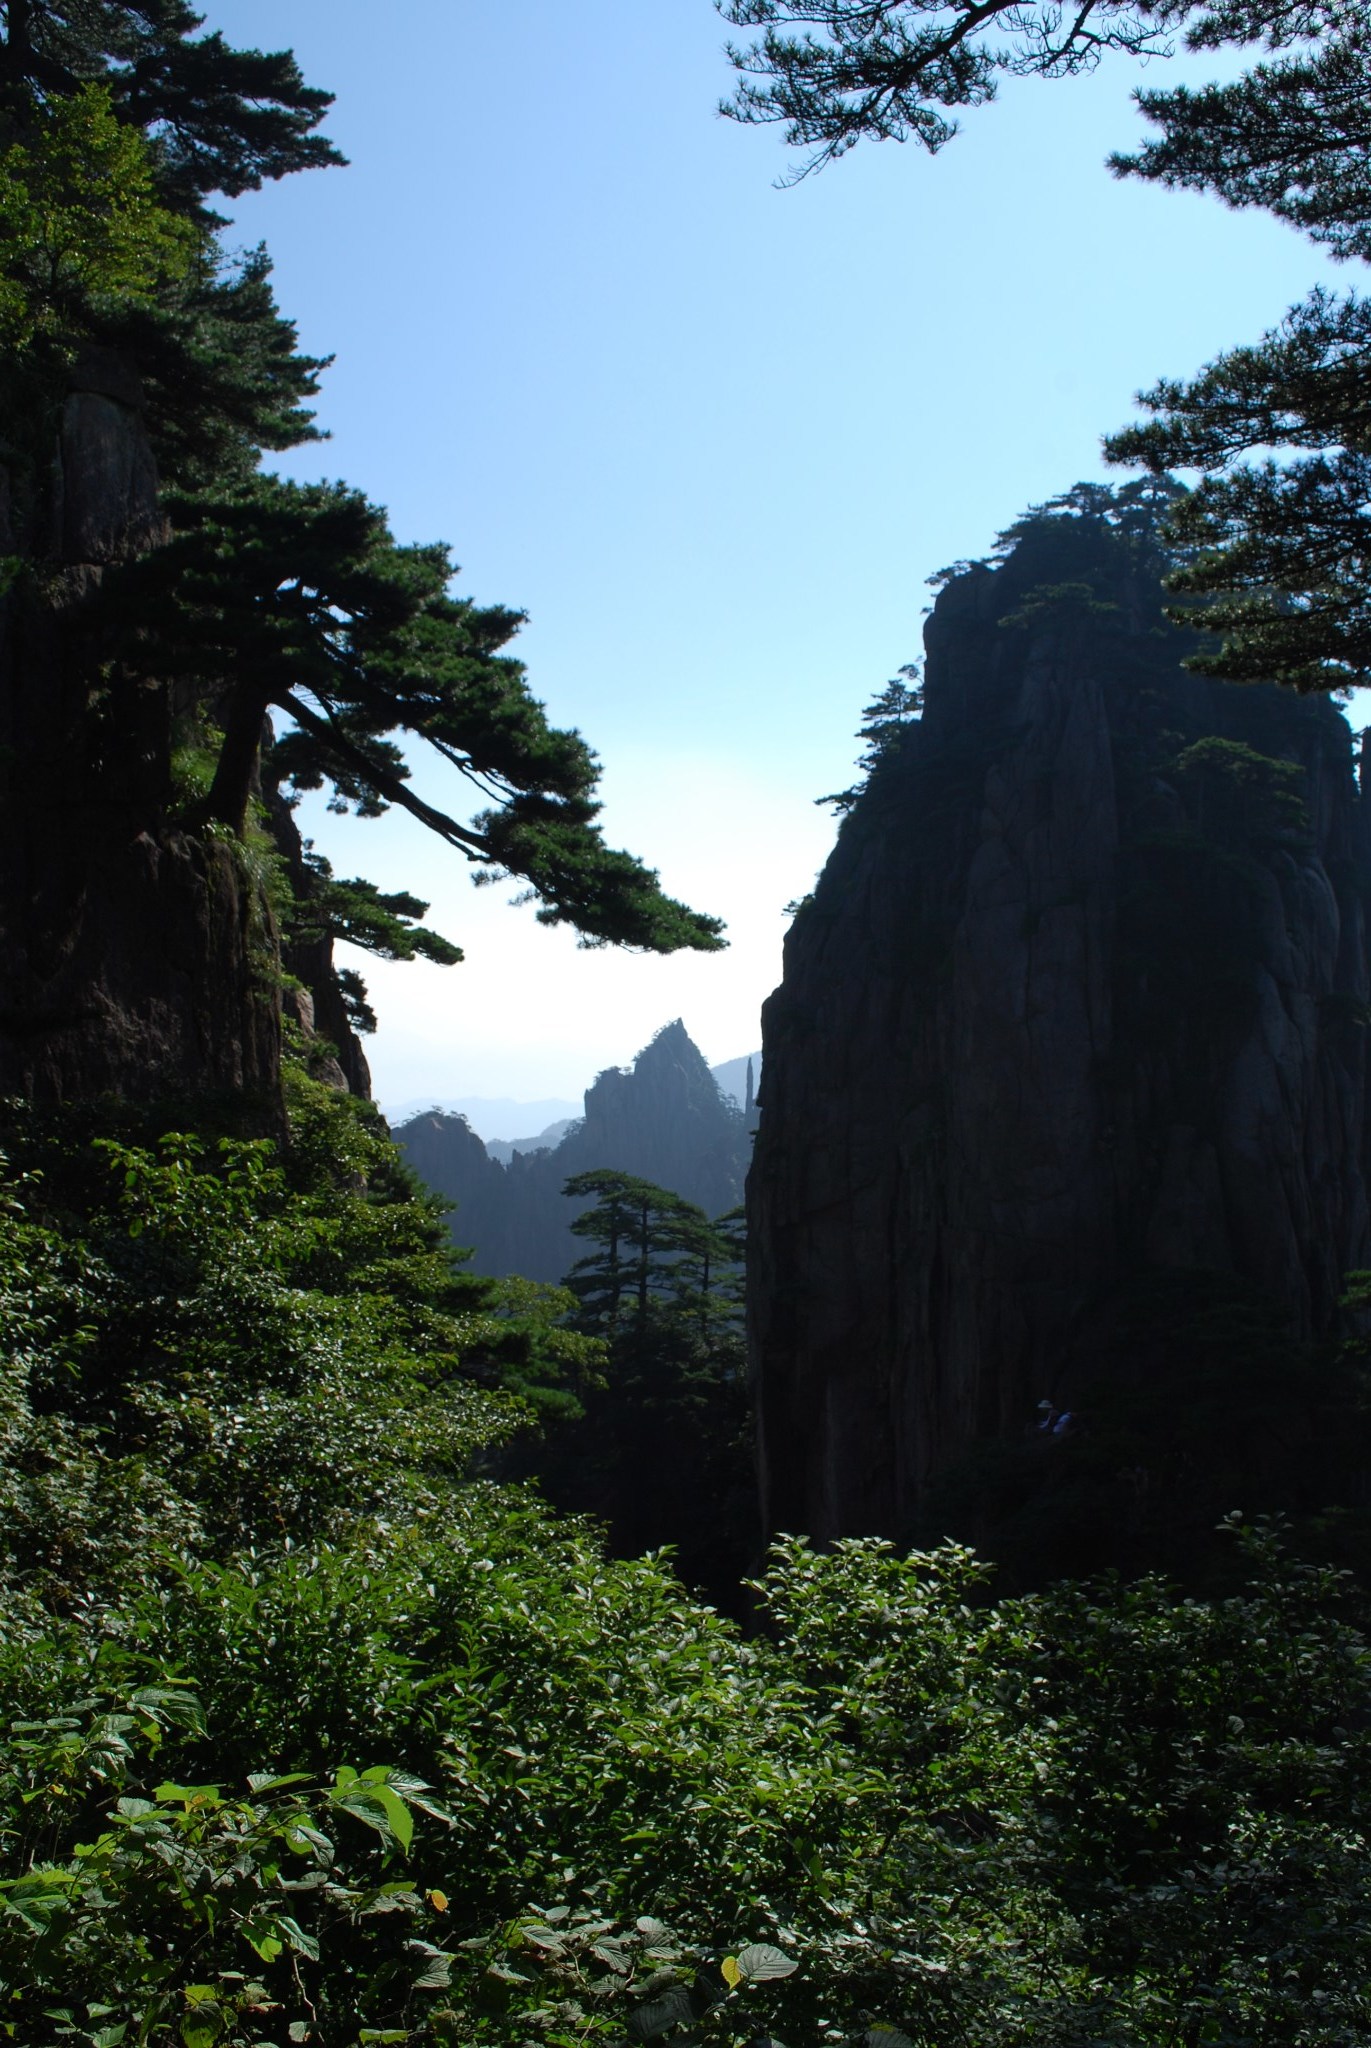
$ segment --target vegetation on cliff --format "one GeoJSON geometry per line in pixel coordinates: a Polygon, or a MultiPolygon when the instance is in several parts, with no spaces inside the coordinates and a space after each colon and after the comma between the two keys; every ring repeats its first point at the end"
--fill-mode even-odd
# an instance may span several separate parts
{"type": "Polygon", "coordinates": [[[456,1278],[431,1209],[408,1195],[383,1135],[348,1099],[297,1081],[289,1150],[12,1118],[0,1258],[0,1485],[7,1543],[0,1561],[0,2028],[14,2041],[231,2048],[300,2042],[572,2043],[683,2039],[986,2048],[1087,2038],[1112,2048],[1210,2038],[1335,2048],[1370,2026],[1366,1845],[1371,1666],[1364,1598],[1338,1574],[1294,1563],[1272,1534],[1237,1528],[1233,1593],[1182,1602],[1158,1582],[1074,1588],[990,1603],[983,1568],[962,1549],[903,1557],[879,1541],[775,1553],[749,1638],[685,1595],[663,1559],[611,1562],[593,1531],[488,1474],[520,1411],[519,1373],[569,1378],[586,1363],[525,1294],[456,1278]]]}
{"type": "MultiPolygon", "coordinates": [[[[52,860],[41,835],[64,808],[68,865],[107,872],[131,841],[157,847],[168,832],[241,844],[273,837],[273,801],[326,787],[332,805],[371,817],[402,806],[489,879],[515,875],[529,886],[545,923],[571,923],[586,940],[664,950],[718,946],[720,923],[666,897],[642,862],[605,844],[598,823],[597,760],[578,732],[552,727],[507,646],[523,615],[455,596],[447,547],[397,544],[380,509],[345,484],[293,485],[262,470],[261,456],[317,437],[309,407],[323,362],[303,355],[273,298],[265,252],[235,258],[207,201],[338,157],[317,132],[330,96],[304,85],[291,56],[233,50],[180,0],[149,7],[14,0],[0,10],[0,391],[13,440],[3,451],[7,611],[1,638],[8,886],[22,898],[4,918],[23,956],[11,979],[43,983],[48,956],[73,952],[66,933],[38,925],[25,870],[52,860]],[[449,779],[450,797],[416,794],[405,749],[427,755],[449,779]],[[73,521],[71,505],[96,491],[99,518],[73,521]],[[118,809],[102,840],[90,821],[118,809]],[[73,390],[96,400],[72,412],[73,390]]],[[[458,948],[414,926],[424,904],[300,866],[279,890],[306,896],[313,925],[386,953],[458,961],[458,948]]],[[[90,985],[15,997],[32,1033],[52,1029],[103,996],[90,985]]],[[[175,915],[148,889],[140,916],[175,915]]],[[[191,975],[210,988],[217,962],[206,958],[191,975]]],[[[353,990],[353,1020],[368,1019],[361,987],[353,990]]]]}

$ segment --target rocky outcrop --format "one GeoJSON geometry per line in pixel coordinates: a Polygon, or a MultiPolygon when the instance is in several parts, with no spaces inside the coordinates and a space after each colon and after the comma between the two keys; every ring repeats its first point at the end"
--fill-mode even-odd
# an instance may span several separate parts
{"type": "Polygon", "coordinates": [[[157,465],[142,421],[145,405],[141,383],[129,362],[113,350],[89,348],[68,375],[70,388],[62,408],[48,499],[50,533],[46,556],[79,581],[90,569],[133,558],[167,538],[167,526],[159,506],[157,465]]]}
{"type": "Polygon", "coordinates": [[[284,864],[289,888],[298,910],[294,928],[282,937],[281,961],[286,983],[282,1000],[283,1012],[302,1037],[309,1071],[332,1087],[364,1097],[371,1097],[371,1076],[361,1039],[355,1030],[335,963],[333,938],[326,928],[310,928],[309,903],[316,886],[293,810],[280,792],[273,792],[267,806],[272,835],[284,864]]]}
{"type": "MultiPolygon", "coordinates": [[[[26,449],[0,447],[0,554],[19,570],[0,590],[0,1092],[50,1104],[108,1094],[135,1100],[232,1097],[238,1119],[265,1130],[280,1126],[282,945],[261,851],[179,822],[171,760],[178,722],[175,682],[134,673],[100,641],[96,600],[109,573],[167,538],[142,390],[131,363],[115,351],[91,348],[76,362],[47,425],[38,424],[26,449]]],[[[323,938],[287,962],[295,1021],[321,1048],[315,1071],[356,1092],[369,1092],[367,1069],[332,969],[331,943],[323,938]]],[[[274,822],[291,877],[303,876],[299,838],[282,805],[274,822]]]]}
{"type": "Polygon", "coordinates": [[[512,1260],[517,1241],[506,1169],[488,1154],[484,1144],[463,1115],[434,1109],[412,1118],[394,1130],[395,1139],[409,1166],[429,1190],[444,1197],[452,1206],[450,1226],[454,1240],[474,1253],[473,1269],[482,1273],[500,1275],[521,1270],[512,1260]]]}
{"type": "Polygon", "coordinates": [[[1368,828],[1346,721],[1329,702],[1211,682],[1180,667],[1188,642],[1160,616],[1157,555],[1146,537],[1101,512],[1031,520],[1000,567],[974,567],[945,586],[928,623],[924,712],[876,767],[787,943],[783,983],[765,1008],[762,1113],[748,1192],[750,1310],[767,1525],[834,1536],[914,1531],[933,1481],[973,1447],[1022,1441],[1041,1396],[1068,1405],[1119,1356],[1121,1305],[1157,1274],[1220,1273],[1284,1315],[1296,1335],[1331,1329],[1344,1273],[1371,1258],[1367,1200],[1368,828]]]}
{"type": "Polygon", "coordinates": [[[553,1150],[515,1153],[507,1168],[491,1157],[463,1118],[432,1112],[399,1126],[395,1138],[420,1178],[456,1205],[451,1227],[456,1242],[474,1248],[473,1270],[499,1275],[517,1273],[536,1280],[559,1281],[585,1249],[569,1228],[579,1206],[562,1195],[563,1184],[574,1174],[606,1168],[627,1172],[678,1193],[713,1216],[726,1212],[741,1200],[749,1143],[744,1118],[722,1093],[679,1019],[659,1032],[629,1070],[607,1069],[584,1094],[585,1114],[553,1150]]]}
{"type": "Polygon", "coordinates": [[[108,351],[91,350],[74,368],[55,420],[51,466],[45,473],[15,455],[3,463],[9,530],[4,547],[25,564],[0,606],[0,1091],[51,1102],[107,1093],[138,1098],[221,1093],[255,1099],[264,1122],[275,1116],[280,1036],[272,914],[238,847],[189,835],[166,822],[172,718],[170,688],[103,661],[89,631],[88,602],[112,566],[159,542],[165,532],[139,382],[128,364],[108,351]]]}

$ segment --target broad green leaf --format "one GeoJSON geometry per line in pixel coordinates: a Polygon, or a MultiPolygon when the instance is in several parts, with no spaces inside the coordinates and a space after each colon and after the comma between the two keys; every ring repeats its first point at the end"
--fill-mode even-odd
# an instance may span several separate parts
{"type": "Polygon", "coordinates": [[[218,1785],[183,1786],[169,1781],[154,1787],[154,1799],[161,1804],[184,1804],[188,1809],[192,1806],[216,1809],[223,1803],[218,1785]]]}
{"type": "Polygon", "coordinates": [[[12,1884],[5,1902],[5,1911],[14,1914],[39,1933],[46,1932],[56,1915],[67,1905],[67,1889],[39,1873],[12,1884]]]}
{"type": "Polygon", "coordinates": [[[752,1944],[741,1950],[736,1960],[736,1967],[742,1980],[749,1983],[760,1983],[782,1979],[794,1973],[798,1966],[796,1962],[771,1944],[752,1944]]]}
{"type": "Polygon", "coordinates": [[[274,1921],[247,1922],[242,1929],[244,1937],[263,1961],[271,1963],[283,1952],[284,1942],[276,1932],[274,1921]]]}
{"type": "Polygon", "coordinates": [[[292,1821],[285,1829],[283,1838],[290,1849],[298,1854],[307,1854],[312,1850],[318,1852],[320,1859],[326,1866],[333,1862],[334,1846],[331,1839],[312,1826],[302,1822],[292,1821]]]}
{"type": "Polygon", "coordinates": [[[388,1839],[394,1840],[402,1850],[408,1850],[413,1836],[413,1819],[406,1805],[387,1785],[378,1783],[365,1784],[354,1778],[352,1784],[332,1794],[333,1803],[374,1829],[388,1839]]]}
{"type": "Polygon", "coordinates": [[[274,1924],[289,1947],[310,1960],[317,1961],[319,1957],[319,1946],[317,1940],[301,1928],[293,1917],[282,1915],[277,1917],[274,1924]]]}

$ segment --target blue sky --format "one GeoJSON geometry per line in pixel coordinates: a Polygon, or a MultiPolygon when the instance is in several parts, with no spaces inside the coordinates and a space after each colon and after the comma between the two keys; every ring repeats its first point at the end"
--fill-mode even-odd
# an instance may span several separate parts
{"type": "Polygon", "coordinates": [[[469,595],[529,611],[518,649],[556,721],[580,727],[605,761],[606,832],[659,868],[670,891],[728,919],[729,953],[663,960],[581,950],[495,890],[474,891],[459,861],[406,819],[305,821],[337,868],[430,897],[432,921],[467,949],[462,967],[363,965],[382,1024],[370,1047],[382,1102],[434,1095],[575,1096],[598,1068],[627,1061],[660,1024],[679,1014],[712,1062],[755,1046],[759,1003],[779,977],[784,904],[808,889],[834,829],[812,798],[849,781],[861,706],[918,649],[929,573],[978,553],[1026,506],[1100,470],[1099,436],[1130,417],[1135,391],[1259,333],[1331,268],[1288,228],[1202,199],[1113,180],[1103,160],[1142,128],[1129,96],[1144,74],[1121,58],[1086,81],[1014,85],[935,160],[911,147],[873,146],[788,192],[774,189],[786,161],[777,135],[714,118],[730,78],[710,0],[331,0],[224,0],[209,17],[238,43],[295,48],[308,78],[339,95],[329,127],[352,167],[298,177],[236,206],[235,236],[271,246],[280,296],[311,352],[335,352],[320,411],[333,440],[287,459],[289,474],[342,476],[388,506],[400,537],[449,541],[469,595]]]}

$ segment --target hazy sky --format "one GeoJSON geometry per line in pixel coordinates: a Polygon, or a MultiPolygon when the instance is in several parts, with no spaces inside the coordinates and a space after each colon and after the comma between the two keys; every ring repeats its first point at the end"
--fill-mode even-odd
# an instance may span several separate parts
{"type": "Polygon", "coordinates": [[[306,175],[238,204],[235,235],[271,246],[280,297],[312,353],[336,352],[320,408],[333,440],[285,461],[288,474],[341,476],[388,506],[399,537],[450,542],[469,596],[528,609],[518,648],[556,722],[579,726],[604,760],[607,835],[657,866],[671,892],[728,919],[730,952],[660,960],[580,949],[497,890],[474,891],[459,859],[398,813],[365,825],[312,811],[305,823],[338,869],[431,898],[430,920],[467,950],[454,969],[360,961],[381,1020],[369,1049],[382,1102],[431,1095],[571,1096],[679,1014],[711,1062],[752,1049],[760,1003],[779,977],[784,904],[806,892],[832,841],[833,821],[812,799],[849,781],[861,706],[919,647],[929,573],[987,548],[1023,508],[1101,470],[1099,436],[1130,417],[1133,393],[1162,374],[1189,374],[1225,345],[1255,337],[1331,268],[1290,229],[1207,201],[1113,180],[1103,160],[1142,128],[1128,97],[1143,75],[1122,58],[1087,81],[1013,86],[935,160],[912,147],[872,146],[789,192],[773,188],[786,163],[775,131],[741,129],[712,111],[729,86],[721,21],[706,0],[221,0],[209,19],[238,42],[296,49],[308,79],[338,94],[329,128],[352,167],[306,175]]]}

